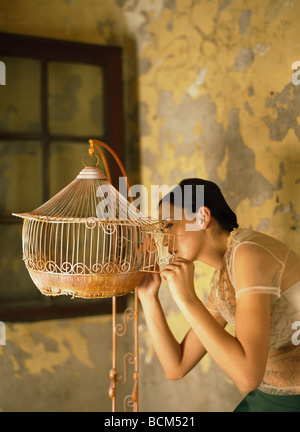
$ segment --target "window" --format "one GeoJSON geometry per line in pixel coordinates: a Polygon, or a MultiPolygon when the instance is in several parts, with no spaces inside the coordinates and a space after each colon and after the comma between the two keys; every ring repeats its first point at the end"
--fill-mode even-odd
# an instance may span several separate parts
{"type": "MultiPolygon", "coordinates": [[[[0,263],[0,320],[5,321],[23,321],[87,315],[111,312],[111,299],[87,300],[64,297],[50,298],[43,296],[33,284],[22,260],[22,220],[11,215],[14,213],[31,211],[46,201],[74,179],[82,168],[82,160],[88,153],[88,140],[93,137],[109,144],[123,160],[121,49],[116,47],[105,47],[94,45],[0,33],[0,61],[5,64],[6,84],[0,86],[0,242],[1,246],[0,263]]],[[[118,185],[119,170],[106,151],[111,171],[113,184],[118,185]]],[[[122,297],[118,303],[118,311],[124,309],[127,299],[122,297]]]]}

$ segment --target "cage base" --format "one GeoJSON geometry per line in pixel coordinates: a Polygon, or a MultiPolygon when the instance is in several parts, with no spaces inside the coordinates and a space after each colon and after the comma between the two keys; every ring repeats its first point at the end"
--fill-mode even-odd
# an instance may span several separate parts
{"type": "Polygon", "coordinates": [[[134,291],[136,286],[140,283],[145,274],[139,271],[122,274],[83,274],[77,275],[60,274],[41,272],[32,269],[28,269],[30,275],[33,281],[42,294],[50,296],[68,295],[74,297],[89,299],[105,298],[117,296],[122,296],[134,291]]]}

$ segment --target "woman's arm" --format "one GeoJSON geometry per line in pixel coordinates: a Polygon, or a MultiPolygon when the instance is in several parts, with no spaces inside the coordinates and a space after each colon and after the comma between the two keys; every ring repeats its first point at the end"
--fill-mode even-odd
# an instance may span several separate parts
{"type": "MultiPolygon", "coordinates": [[[[270,295],[250,293],[241,296],[237,303],[236,312],[236,333],[233,337],[218,324],[195,294],[193,279],[193,263],[178,257],[162,271],[162,275],[168,282],[170,291],[175,301],[206,350],[219,365],[234,381],[242,391],[247,392],[254,390],[260,383],[263,377],[267,360],[270,331],[270,295]]],[[[248,286],[248,278],[252,284],[256,278],[256,285],[265,285],[270,284],[269,277],[272,272],[265,271],[265,276],[262,272],[255,278],[254,273],[257,266],[262,267],[261,261],[264,257],[259,254],[253,254],[251,250],[241,249],[236,257],[237,265],[243,268],[246,264],[248,273],[236,271],[236,280],[238,289],[248,286]]]]}
{"type": "Polygon", "coordinates": [[[237,323],[236,328],[236,336],[231,335],[218,325],[204,306],[199,299],[195,299],[191,302],[186,301],[181,303],[177,303],[183,313],[197,336],[201,341],[207,351],[221,368],[230,376],[240,389],[246,393],[255,389],[261,383],[264,373],[267,359],[269,335],[269,321],[268,317],[270,300],[269,295],[259,294],[248,294],[240,304],[236,316],[237,323]]]}
{"type": "MultiPolygon", "coordinates": [[[[178,342],[171,331],[166,320],[161,304],[158,297],[158,290],[161,280],[158,274],[147,274],[138,288],[139,297],[142,305],[145,319],[156,354],[161,364],[167,378],[172,380],[179,379],[186,375],[201,359],[206,354],[206,350],[193,329],[190,329],[181,343],[178,342]]],[[[226,321],[217,314],[212,313],[218,326],[223,327],[226,325],[226,321]]]]}

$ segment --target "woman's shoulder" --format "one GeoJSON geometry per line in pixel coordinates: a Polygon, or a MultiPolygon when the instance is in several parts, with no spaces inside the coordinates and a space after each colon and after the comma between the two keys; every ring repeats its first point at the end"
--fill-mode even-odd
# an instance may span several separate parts
{"type": "MultiPolygon", "coordinates": [[[[243,228],[239,228],[233,230],[230,235],[228,245],[234,248],[242,244],[255,245],[265,249],[271,252],[278,252],[291,250],[289,246],[280,240],[268,234],[250,229],[243,228]]],[[[249,250],[250,248],[251,247],[243,248],[249,250]]]]}
{"type": "Polygon", "coordinates": [[[281,241],[265,233],[243,228],[239,228],[231,232],[228,241],[228,247],[224,258],[226,262],[227,266],[231,267],[238,255],[241,259],[248,260],[253,258],[254,262],[263,257],[270,256],[278,262],[282,264],[285,263],[287,257],[291,250],[290,247],[281,241]]]}
{"type": "Polygon", "coordinates": [[[250,274],[253,281],[252,286],[255,280],[270,280],[285,267],[286,258],[289,254],[290,248],[280,241],[264,233],[247,229],[239,229],[233,235],[225,259],[227,266],[227,270],[234,287],[236,284],[236,278],[240,275],[250,274]]]}

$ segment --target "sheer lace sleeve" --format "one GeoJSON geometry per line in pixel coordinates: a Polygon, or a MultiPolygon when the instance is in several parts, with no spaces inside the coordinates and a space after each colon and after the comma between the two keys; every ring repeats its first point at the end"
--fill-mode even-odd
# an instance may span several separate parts
{"type": "Polygon", "coordinates": [[[246,287],[242,288],[236,292],[236,297],[237,301],[238,299],[242,294],[247,293],[253,293],[270,294],[277,295],[275,296],[280,297],[280,288],[276,287],[266,286],[252,286],[250,287],[246,287]]]}
{"type": "Polygon", "coordinates": [[[275,257],[269,250],[258,244],[245,242],[239,245],[234,252],[233,261],[233,279],[236,292],[236,299],[239,299],[243,295],[249,293],[254,293],[271,294],[280,297],[280,289],[281,277],[284,266],[284,264],[275,257]]]}

